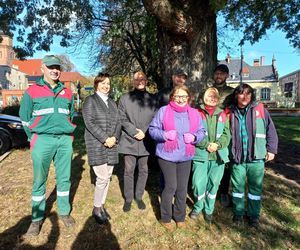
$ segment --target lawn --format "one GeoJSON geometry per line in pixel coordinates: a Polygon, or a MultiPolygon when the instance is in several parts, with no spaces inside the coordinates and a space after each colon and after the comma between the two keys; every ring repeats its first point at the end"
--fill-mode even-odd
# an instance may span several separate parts
{"type": "Polygon", "coordinates": [[[300,117],[274,117],[272,118],[275,124],[280,140],[284,141],[286,143],[300,143],[300,117]]]}
{"type": "MultiPolygon", "coordinates": [[[[0,165],[0,249],[123,249],[300,249],[300,184],[294,179],[292,187],[289,179],[277,177],[271,168],[268,169],[265,180],[261,221],[260,229],[253,229],[246,226],[234,226],[231,221],[232,215],[230,208],[222,208],[217,200],[213,225],[208,226],[201,216],[197,222],[186,217],[187,228],[168,232],[161,227],[158,221],[159,217],[159,173],[156,165],[151,165],[146,191],[144,197],[147,207],[145,211],[140,211],[134,203],[132,210],[126,214],[122,212],[123,199],[121,190],[123,178],[123,171],[122,162],[116,166],[109,191],[106,207],[112,218],[110,224],[103,226],[96,225],[91,215],[93,200],[93,177],[88,166],[83,137],[83,126],[81,118],[77,118],[76,122],[79,126],[74,143],[74,158],[72,164],[72,199],[73,209],[72,214],[78,223],[73,229],[67,230],[58,219],[56,211],[56,202],[54,168],[50,170],[47,192],[47,209],[46,218],[39,236],[35,238],[29,238],[24,235],[30,223],[30,211],[32,174],[29,149],[14,150],[0,165]]],[[[274,118],[275,122],[281,138],[285,138],[290,144],[290,139],[296,137],[298,132],[297,120],[290,121],[274,118]],[[289,135],[283,131],[288,131],[289,135]]],[[[191,212],[192,206],[191,194],[187,201],[188,207],[186,212],[191,212]]],[[[287,151],[279,159],[288,158],[287,151]]],[[[293,165],[299,165],[299,160],[293,165]]],[[[283,144],[286,140],[281,140],[283,144]]]]}

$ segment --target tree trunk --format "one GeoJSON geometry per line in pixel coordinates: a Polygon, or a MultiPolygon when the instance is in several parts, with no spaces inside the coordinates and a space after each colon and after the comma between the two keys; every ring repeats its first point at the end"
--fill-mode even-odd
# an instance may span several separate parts
{"type": "Polygon", "coordinates": [[[214,10],[210,5],[208,0],[179,1],[163,0],[143,0],[146,10],[157,18],[158,26],[158,31],[157,36],[161,55],[160,66],[164,86],[169,86],[171,74],[174,68],[181,68],[187,71],[189,78],[188,84],[193,92],[198,93],[202,88],[206,86],[207,81],[212,77],[213,70],[217,62],[217,49],[216,26],[216,15],[214,10]]]}

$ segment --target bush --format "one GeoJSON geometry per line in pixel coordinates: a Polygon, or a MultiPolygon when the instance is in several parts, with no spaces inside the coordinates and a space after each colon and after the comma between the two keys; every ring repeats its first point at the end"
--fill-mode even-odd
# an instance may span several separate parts
{"type": "Polygon", "coordinates": [[[13,106],[7,106],[4,108],[3,108],[1,113],[3,114],[15,116],[19,117],[19,111],[20,107],[19,105],[15,105],[13,106]]]}

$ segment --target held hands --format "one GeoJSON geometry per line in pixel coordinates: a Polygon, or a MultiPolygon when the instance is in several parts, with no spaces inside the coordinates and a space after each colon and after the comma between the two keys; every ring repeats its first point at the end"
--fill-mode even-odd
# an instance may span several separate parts
{"type": "Polygon", "coordinates": [[[270,152],[267,152],[265,159],[266,162],[271,161],[274,159],[275,156],[276,155],[270,152]]]}
{"type": "Polygon", "coordinates": [[[209,142],[209,144],[207,148],[207,149],[210,153],[215,152],[218,150],[218,144],[216,143],[211,142],[210,144],[209,142]]]}
{"type": "Polygon", "coordinates": [[[113,137],[108,137],[105,142],[104,145],[105,146],[109,148],[112,148],[116,143],[116,139],[113,135],[113,137]]]}
{"type": "Polygon", "coordinates": [[[176,130],[169,130],[168,132],[167,130],[164,134],[164,135],[167,140],[171,141],[175,140],[177,134],[176,130]]]}
{"type": "Polygon", "coordinates": [[[137,128],[136,130],[139,132],[135,135],[134,134],[134,138],[138,139],[136,140],[140,140],[144,139],[145,135],[143,131],[142,130],[137,128]]]}
{"type": "Polygon", "coordinates": [[[185,133],[184,136],[184,142],[187,144],[189,144],[195,141],[195,136],[193,134],[189,133],[185,133]]]}

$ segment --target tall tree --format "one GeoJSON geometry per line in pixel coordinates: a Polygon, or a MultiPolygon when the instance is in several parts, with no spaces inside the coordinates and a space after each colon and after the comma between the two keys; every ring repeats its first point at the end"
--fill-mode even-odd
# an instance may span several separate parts
{"type": "Polygon", "coordinates": [[[217,55],[217,39],[216,34],[217,30],[215,9],[211,6],[210,1],[195,1],[144,0],[144,4],[147,10],[157,18],[158,26],[158,42],[161,54],[160,61],[162,74],[164,78],[164,83],[168,82],[172,69],[176,67],[184,68],[189,74],[192,86],[197,88],[204,83],[211,74],[212,68],[216,65],[217,55]]]}
{"type": "Polygon", "coordinates": [[[139,68],[143,70],[157,81],[162,77],[164,86],[168,83],[171,70],[175,67],[181,67],[187,70],[190,76],[192,86],[197,89],[208,79],[217,61],[217,27],[216,20],[217,14],[223,15],[227,24],[241,30],[244,35],[240,44],[247,40],[253,43],[257,41],[264,35],[268,29],[278,29],[284,31],[291,44],[297,48],[300,48],[300,0],[251,0],[142,0],[100,0],[96,1],[82,0],[29,0],[25,1],[13,0],[1,0],[0,5],[0,28],[5,34],[16,35],[19,42],[24,45],[16,48],[19,57],[31,55],[37,50],[49,50],[55,36],[61,37],[61,46],[68,46],[77,37],[77,46],[84,44],[93,48],[100,48],[98,60],[105,63],[107,68],[118,73],[123,73],[139,68]]]}
{"type": "Polygon", "coordinates": [[[75,68],[74,64],[71,61],[68,55],[64,54],[59,54],[61,55],[55,55],[61,60],[63,69],[64,71],[69,72],[73,71],[75,68]]]}

